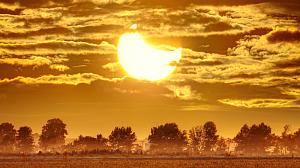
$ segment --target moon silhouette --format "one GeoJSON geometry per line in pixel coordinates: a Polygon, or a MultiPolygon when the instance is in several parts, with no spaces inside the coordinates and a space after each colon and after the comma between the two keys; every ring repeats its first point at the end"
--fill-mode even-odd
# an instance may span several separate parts
{"type": "Polygon", "coordinates": [[[180,62],[182,49],[180,48],[173,51],[168,51],[159,49],[154,47],[147,44],[139,33],[135,32],[131,33],[127,33],[121,36],[118,46],[118,56],[119,62],[128,74],[130,76],[142,80],[147,80],[154,81],[163,79],[169,76],[176,68],[176,63],[180,62]]]}

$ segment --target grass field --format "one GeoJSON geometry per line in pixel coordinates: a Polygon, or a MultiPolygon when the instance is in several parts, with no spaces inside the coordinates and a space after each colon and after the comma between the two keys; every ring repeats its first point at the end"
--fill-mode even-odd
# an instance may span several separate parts
{"type": "Polygon", "coordinates": [[[166,159],[137,159],[139,158],[128,159],[124,158],[120,159],[106,159],[88,158],[66,159],[68,160],[49,158],[45,159],[34,159],[25,161],[23,160],[14,159],[0,160],[0,168],[300,168],[300,158],[288,159],[280,158],[276,159],[266,158],[257,159],[253,158],[241,159],[233,158],[235,159],[199,159],[166,159]]]}

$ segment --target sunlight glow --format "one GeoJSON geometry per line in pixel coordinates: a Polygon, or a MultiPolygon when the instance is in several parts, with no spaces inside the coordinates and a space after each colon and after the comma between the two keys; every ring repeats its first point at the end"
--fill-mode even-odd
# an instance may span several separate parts
{"type": "Polygon", "coordinates": [[[176,64],[178,63],[181,58],[182,49],[180,48],[173,51],[167,51],[156,48],[145,43],[142,37],[139,33],[135,32],[136,33],[127,33],[121,36],[118,47],[118,55],[120,63],[128,74],[132,77],[142,80],[148,80],[152,81],[159,80],[163,79],[170,75],[176,68],[176,64]]]}

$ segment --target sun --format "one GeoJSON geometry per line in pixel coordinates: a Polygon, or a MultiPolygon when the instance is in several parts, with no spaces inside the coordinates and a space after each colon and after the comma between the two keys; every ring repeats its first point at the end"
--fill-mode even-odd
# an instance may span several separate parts
{"type": "Polygon", "coordinates": [[[121,36],[119,41],[118,48],[118,56],[119,62],[128,74],[130,76],[137,79],[144,80],[148,80],[152,81],[161,80],[169,76],[176,68],[176,63],[180,62],[182,49],[180,48],[173,51],[168,51],[159,49],[152,46],[146,43],[143,38],[142,35],[136,32],[131,33],[126,33],[121,36]]]}

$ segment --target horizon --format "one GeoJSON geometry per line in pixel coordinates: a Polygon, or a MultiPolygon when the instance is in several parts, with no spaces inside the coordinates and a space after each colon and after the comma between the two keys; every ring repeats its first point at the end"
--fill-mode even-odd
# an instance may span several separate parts
{"type": "MultiPolygon", "coordinates": [[[[68,123],[63,120],[66,125],[66,128],[68,132],[68,135],[66,135],[67,140],[72,140],[77,139],[80,135],[84,136],[88,136],[95,137],[99,134],[103,135],[104,137],[108,137],[111,133],[115,127],[131,127],[136,134],[137,138],[137,140],[147,140],[149,135],[150,135],[151,128],[168,123],[175,123],[177,124],[176,122],[171,122],[161,123],[157,125],[154,125],[149,128],[148,134],[144,137],[139,136],[139,134],[135,129],[135,128],[129,125],[117,125],[113,127],[112,127],[110,131],[102,132],[97,132],[90,134],[85,134],[79,133],[78,135],[70,136],[71,129],[69,129],[68,123]]],[[[220,132],[222,132],[222,129],[218,127],[218,123],[216,123],[213,121],[216,125],[217,127],[217,134],[224,138],[229,139],[233,139],[237,134],[240,130],[243,125],[245,124],[249,126],[254,125],[254,124],[257,125],[261,123],[263,123],[271,127],[272,131],[272,135],[274,133],[275,135],[280,136],[284,130],[284,126],[288,125],[291,133],[293,133],[299,130],[300,130],[300,128],[297,128],[292,125],[286,124],[281,127],[277,132],[275,131],[274,130],[272,126],[265,122],[251,123],[245,123],[240,126],[241,127],[237,129],[236,132],[233,132],[231,137],[227,136],[223,136],[220,132]]],[[[180,125],[178,124],[178,126],[181,131],[186,131],[188,132],[190,130],[194,127],[199,126],[203,126],[204,123],[208,121],[206,121],[201,124],[197,125],[195,125],[187,129],[182,129],[180,125]]],[[[41,126],[40,131],[36,131],[35,129],[32,129],[32,133],[35,134],[41,135],[42,127],[43,126],[46,124],[46,120],[41,126]]],[[[26,126],[33,128],[28,124],[18,126],[11,122],[7,122],[14,125],[16,130],[21,127],[26,126]]]]}
{"type": "Polygon", "coordinates": [[[131,126],[139,139],[147,138],[152,127],[167,123],[177,123],[181,130],[188,130],[195,126],[202,125],[208,120],[216,123],[219,135],[228,138],[233,138],[244,124],[252,125],[263,122],[270,126],[275,134],[279,135],[286,124],[291,125],[293,131],[300,129],[300,20],[299,3],[295,0],[281,2],[277,0],[250,0],[246,2],[232,0],[216,1],[193,0],[181,1],[169,1],[126,0],[118,1],[86,0],[54,0],[30,1],[13,0],[0,2],[0,123],[7,122],[14,124],[17,128],[21,126],[30,126],[34,133],[40,133],[47,120],[53,118],[59,118],[67,124],[68,137],[76,138],[80,135],[95,136],[100,133],[107,137],[116,126],[131,126]]]}

